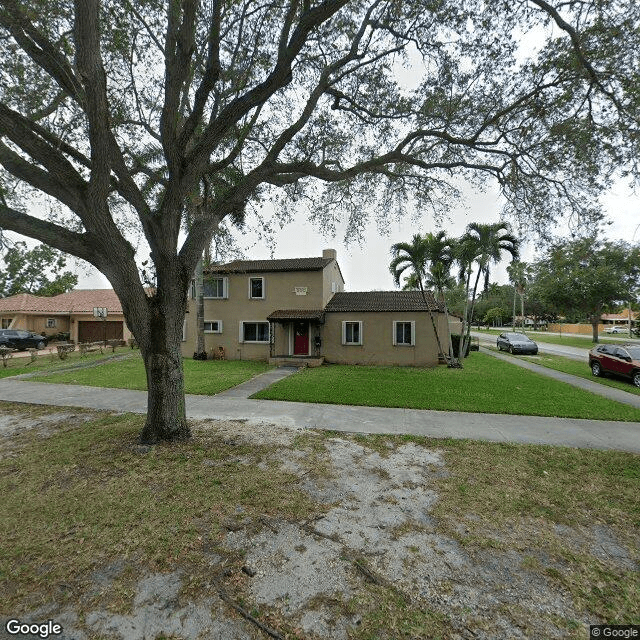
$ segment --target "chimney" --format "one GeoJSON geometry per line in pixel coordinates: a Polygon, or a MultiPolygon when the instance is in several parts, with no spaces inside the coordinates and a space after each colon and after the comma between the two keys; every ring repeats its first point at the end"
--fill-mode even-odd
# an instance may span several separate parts
{"type": "Polygon", "coordinates": [[[322,258],[325,259],[330,259],[337,260],[337,251],[334,249],[324,249],[322,254],[322,258]]]}

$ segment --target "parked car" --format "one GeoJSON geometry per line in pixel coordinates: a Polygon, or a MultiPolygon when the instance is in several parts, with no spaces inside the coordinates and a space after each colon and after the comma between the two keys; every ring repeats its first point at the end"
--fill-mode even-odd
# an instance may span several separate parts
{"type": "Polygon", "coordinates": [[[628,327],[620,326],[621,325],[617,325],[615,326],[608,327],[605,329],[605,333],[612,334],[621,334],[623,333],[628,334],[628,327]]]}
{"type": "Polygon", "coordinates": [[[500,351],[506,350],[512,353],[530,354],[535,355],[538,353],[538,344],[525,335],[521,333],[506,332],[501,334],[497,337],[497,346],[500,351]]]}
{"type": "Polygon", "coordinates": [[[591,349],[589,353],[589,365],[594,376],[600,376],[606,373],[629,378],[635,386],[640,388],[640,346],[631,344],[615,345],[604,344],[591,349]]]}
{"type": "Polygon", "coordinates": [[[7,346],[19,350],[25,350],[29,348],[43,349],[46,347],[48,340],[45,336],[29,331],[6,329],[0,330],[0,346],[7,346]]]}

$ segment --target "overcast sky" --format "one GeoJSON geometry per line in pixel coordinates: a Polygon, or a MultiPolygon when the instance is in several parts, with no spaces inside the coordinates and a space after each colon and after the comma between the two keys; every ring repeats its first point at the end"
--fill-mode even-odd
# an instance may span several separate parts
{"type": "MultiPolygon", "coordinates": [[[[397,242],[409,241],[414,233],[425,233],[442,229],[450,236],[459,236],[469,222],[497,222],[500,218],[501,200],[495,190],[482,194],[469,193],[465,201],[460,203],[452,212],[451,221],[437,227],[428,213],[415,222],[408,217],[400,223],[391,223],[388,235],[381,235],[374,222],[370,223],[364,242],[346,247],[343,242],[344,231],[334,238],[325,236],[301,215],[293,222],[276,234],[274,246],[258,239],[256,234],[239,235],[238,246],[243,249],[246,258],[255,259],[305,257],[320,256],[324,248],[335,248],[338,253],[338,260],[349,291],[390,290],[395,288],[388,267],[390,260],[390,246],[397,242]]],[[[635,242],[640,241],[640,199],[620,182],[602,200],[611,224],[605,229],[606,239],[631,241],[635,232],[635,242]]],[[[110,286],[105,277],[94,271],[89,275],[81,275],[79,288],[106,288],[110,286]]],[[[526,262],[534,259],[537,246],[534,237],[524,243],[522,257],[526,262]]],[[[492,273],[492,281],[507,283],[506,269],[508,256],[492,273]]],[[[568,225],[560,224],[558,235],[569,233],[568,225]]]]}

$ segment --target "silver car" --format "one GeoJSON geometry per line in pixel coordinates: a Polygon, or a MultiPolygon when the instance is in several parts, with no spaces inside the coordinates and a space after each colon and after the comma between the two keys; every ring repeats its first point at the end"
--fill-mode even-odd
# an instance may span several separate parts
{"type": "Polygon", "coordinates": [[[515,332],[507,332],[500,334],[497,338],[497,346],[500,351],[506,350],[514,354],[527,354],[536,355],[538,352],[538,345],[524,334],[515,332]]]}

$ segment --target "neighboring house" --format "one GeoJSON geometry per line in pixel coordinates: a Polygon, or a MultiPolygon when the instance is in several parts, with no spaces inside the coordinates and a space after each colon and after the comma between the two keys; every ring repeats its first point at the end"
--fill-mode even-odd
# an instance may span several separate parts
{"type": "Polygon", "coordinates": [[[96,290],[75,290],[52,297],[42,297],[29,294],[19,294],[5,298],[0,298],[0,328],[23,329],[50,336],[59,333],[69,333],[73,342],[91,342],[106,339],[127,339],[132,336],[125,323],[120,301],[112,289],[98,289],[96,290]],[[103,320],[94,317],[94,308],[107,308],[107,318],[103,320]]]}
{"type": "MultiPolygon", "coordinates": [[[[601,319],[602,323],[605,327],[613,325],[628,325],[629,319],[629,309],[624,309],[621,313],[617,314],[602,314],[601,319]]],[[[635,324],[640,317],[640,312],[631,311],[632,324],[635,324]]]]}
{"type": "MultiPolygon", "coordinates": [[[[344,292],[344,280],[336,259],[336,250],[323,250],[323,257],[273,260],[237,261],[215,266],[205,275],[205,348],[210,353],[222,348],[227,359],[277,359],[289,358],[354,364],[431,365],[438,363],[437,347],[427,308],[420,293],[415,291],[367,292],[344,292]]],[[[194,354],[197,331],[195,291],[193,287],[184,329],[182,353],[186,358],[194,354]]],[[[445,316],[429,292],[427,299],[433,312],[443,346],[447,335],[445,316]]]]}
{"type": "MultiPolygon", "coordinates": [[[[538,328],[546,328],[547,324],[548,324],[547,320],[531,317],[525,316],[524,323],[525,328],[535,329],[538,328]]],[[[515,327],[522,326],[522,316],[515,316],[515,327]]],[[[510,326],[511,322],[505,324],[505,326],[510,326]]]]}

